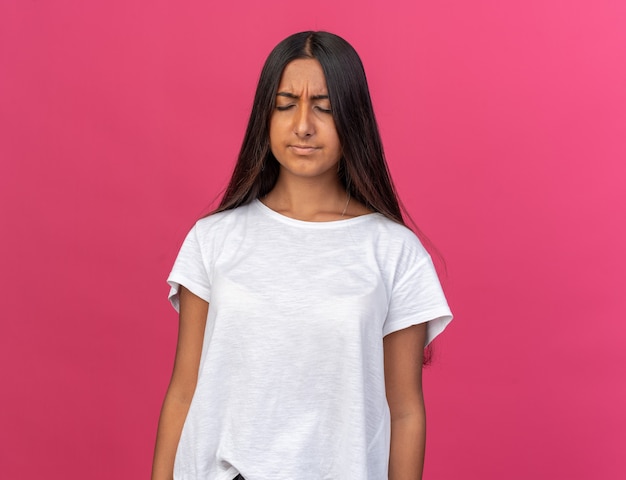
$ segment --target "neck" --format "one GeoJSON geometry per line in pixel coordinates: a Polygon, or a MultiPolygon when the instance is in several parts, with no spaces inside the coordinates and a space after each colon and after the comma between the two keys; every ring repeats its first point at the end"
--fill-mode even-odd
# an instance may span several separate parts
{"type": "Polygon", "coordinates": [[[268,207],[284,215],[297,219],[313,221],[325,221],[341,219],[345,214],[349,197],[339,180],[324,182],[317,178],[305,178],[301,177],[289,178],[281,174],[275,186],[266,196],[263,201],[268,207]]]}

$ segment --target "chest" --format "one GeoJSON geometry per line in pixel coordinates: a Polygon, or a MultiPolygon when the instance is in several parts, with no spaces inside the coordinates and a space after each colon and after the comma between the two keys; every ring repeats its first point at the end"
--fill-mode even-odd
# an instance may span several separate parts
{"type": "Polygon", "coordinates": [[[216,256],[213,268],[211,307],[216,315],[229,318],[229,325],[242,329],[270,328],[293,332],[297,336],[315,335],[319,332],[334,332],[340,335],[363,335],[370,330],[377,336],[384,321],[388,306],[388,291],[375,251],[366,244],[351,236],[349,232],[334,233],[316,232],[294,236],[285,235],[278,231],[269,231],[264,235],[234,239],[234,243],[216,256]]]}

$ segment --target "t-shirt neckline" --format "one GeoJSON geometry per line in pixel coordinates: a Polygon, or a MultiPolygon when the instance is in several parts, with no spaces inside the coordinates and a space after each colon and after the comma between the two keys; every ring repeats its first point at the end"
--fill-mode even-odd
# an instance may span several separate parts
{"type": "Polygon", "coordinates": [[[340,227],[368,221],[379,216],[379,213],[375,212],[354,217],[328,221],[311,221],[301,220],[286,216],[266,206],[261,200],[257,198],[252,203],[262,212],[266,215],[284,223],[290,224],[296,226],[303,226],[313,228],[325,228],[340,227]]]}

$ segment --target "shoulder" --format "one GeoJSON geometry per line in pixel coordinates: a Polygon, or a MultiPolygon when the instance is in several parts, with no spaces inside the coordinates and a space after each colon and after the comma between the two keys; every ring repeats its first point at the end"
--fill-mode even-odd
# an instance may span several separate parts
{"type": "Polygon", "coordinates": [[[373,220],[369,223],[369,227],[379,242],[383,243],[388,247],[402,250],[406,249],[423,252],[427,254],[426,250],[415,232],[405,225],[396,222],[380,214],[375,214],[373,220]]]}
{"type": "Polygon", "coordinates": [[[410,268],[416,268],[426,264],[431,260],[430,255],[416,234],[411,229],[380,214],[375,214],[368,222],[364,222],[367,226],[367,232],[363,232],[362,238],[369,244],[380,268],[388,272],[398,272],[410,268]]]}
{"type": "Polygon", "coordinates": [[[194,227],[198,236],[203,236],[207,235],[214,236],[222,232],[227,232],[240,223],[242,218],[250,214],[252,203],[232,209],[211,214],[198,220],[194,227]]]}
{"type": "Polygon", "coordinates": [[[211,214],[198,220],[189,232],[184,243],[191,245],[208,258],[223,250],[224,247],[229,244],[236,244],[239,238],[245,235],[246,224],[248,223],[244,218],[248,213],[250,205],[246,205],[234,209],[211,214]]]}

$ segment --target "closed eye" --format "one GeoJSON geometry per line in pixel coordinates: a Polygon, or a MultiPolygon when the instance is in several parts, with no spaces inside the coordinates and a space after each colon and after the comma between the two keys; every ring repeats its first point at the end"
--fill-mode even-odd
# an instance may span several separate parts
{"type": "MultiPolygon", "coordinates": [[[[286,111],[294,107],[296,105],[292,104],[288,104],[290,105],[278,105],[274,108],[279,111],[286,111]]],[[[326,108],[319,106],[315,106],[314,108],[319,111],[323,113],[332,114],[332,110],[328,108],[326,108]]]]}

